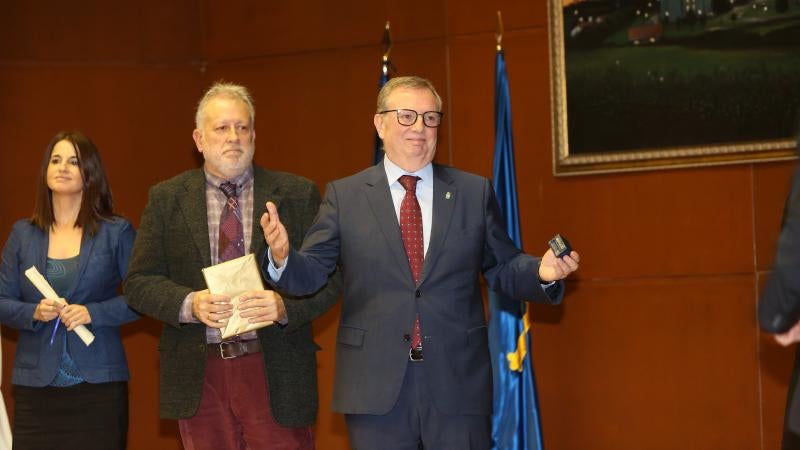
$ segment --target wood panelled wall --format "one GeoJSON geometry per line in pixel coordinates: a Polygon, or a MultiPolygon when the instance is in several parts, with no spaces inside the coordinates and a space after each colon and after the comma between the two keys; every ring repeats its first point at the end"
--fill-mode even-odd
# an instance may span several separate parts
{"type": "MultiPolygon", "coordinates": [[[[149,186],[199,163],[191,138],[195,103],[209,84],[221,78],[250,86],[256,99],[257,164],[305,175],[320,185],[367,167],[372,158],[372,124],[384,21],[391,20],[394,43],[392,59],[400,74],[416,74],[431,78],[444,98],[445,124],[441,129],[437,161],[490,177],[492,162],[495,11],[502,9],[506,32],[504,38],[512,97],[522,232],[526,250],[540,255],[552,233],[565,233],[582,255],[584,263],[570,284],[563,307],[534,306],[533,350],[546,448],[559,450],[720,449],[778,449],[792,349],[781,349],[757,329],[755,314],[758,292],[771,264],[792,163],[756,164],[611,175],[553,178],[551,150],[547,10],[544,0],[433,0],[424,4],[361,0],[330,2],[320,0],[219,2],[190,0],[102,2],[9,2],[0,16],[0,127],[4,140],[0,170],[0,234],[4,240],[15,220],[31,214],[36,173],[46,142],[61,128],[79,128],[93,138],[100,148],[112,184],[118,211],[138,224],[149,186]]],[[[158,323],[146,318],[123,328],[132,373],[130,449],[180,449],[175,422],[158,420],[158,323]]],[[[338,306],[315,323],[319,352],[321,407],[316,428],[318,449],[347,449],[343,417],[329,412],[338,306]]],[[[12,416],[14,408],[10,377],[16,338],[15,330],[3,328],[3,394],[12,416]]]]}

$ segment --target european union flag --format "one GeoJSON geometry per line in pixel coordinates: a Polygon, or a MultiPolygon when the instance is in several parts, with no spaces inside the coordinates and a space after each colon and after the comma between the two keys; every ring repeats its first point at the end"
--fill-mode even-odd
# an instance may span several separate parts
{"type": "MultiPolygon", "coordinates": [[[[489,290],[489,341],[492,358],[494,381],[494,415],[492,421],[493,448],[500,450],[539,450],[543,448],[533,369],[529,352],[530,344],[527,304],[510,299],[499,293],[489,290]]],[[[493,175],[493,187],[506,222],[508,234],[518,247],[522,247],[519,224],[516,188],[510,98],[503,51],[498,49],[496,58],[495,128],[496,132],[493,175]]]]}

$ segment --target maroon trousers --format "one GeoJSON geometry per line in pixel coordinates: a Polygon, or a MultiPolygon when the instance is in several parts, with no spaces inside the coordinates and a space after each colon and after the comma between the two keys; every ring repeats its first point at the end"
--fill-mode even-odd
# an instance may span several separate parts
{"type": "Polygon", "coordinates": [[[179,420],[180,433],[185,450],[314,450],[314,444],[311,427],[284,427],[274,420],[270,406],[262,352],[257,352],[232,359],[223,359],[212,354],[208,358],[201,401],[197,413],[192,418],[179,420]]]}

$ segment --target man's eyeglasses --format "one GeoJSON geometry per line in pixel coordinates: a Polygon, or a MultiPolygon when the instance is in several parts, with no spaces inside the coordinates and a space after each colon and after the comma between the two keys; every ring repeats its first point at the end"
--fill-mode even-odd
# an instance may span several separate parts
{"type": "Polygon", "coordinates": [[[396,112],[398,123],[404,126],[411,126],[416,123],[419,115],[422,115],[424,126],[431,128],[436,128],[440,126],[443,117],[443,113],[438,111],[429,111],[421,113],[421,114],[414,110],[406,109],[394,109],[392,110],[387,110],[381,111],[377,114],[381,114],[391,112],[396,112]]]}

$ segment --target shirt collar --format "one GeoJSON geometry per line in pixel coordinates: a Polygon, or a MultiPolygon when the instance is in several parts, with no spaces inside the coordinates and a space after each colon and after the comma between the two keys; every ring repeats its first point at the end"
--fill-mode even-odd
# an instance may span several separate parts
{"type": "Polygon", "coordinates": [[[417,171],[415,172],[408,172],[404,170],[391,161],[387,156],[384,156],[384,166],[388,181],[390,185],[396,183],[400,176],[408,174],[409,175],[414,175],[420,177],[419,183],[431,183],[433,172],[432,164],[429,163],[417,171]]]}
{"type": "Polygon", "coordinates": [[[210,186],[217,188],[223,183],[230,182],[236,185],[239,192],[249,182],[253,179],[253,170],[251,165],[240,175],[230,180],[215,176],[209,172],[204,168],[203,170],[205,175],[206,181],[210,186]]]}

